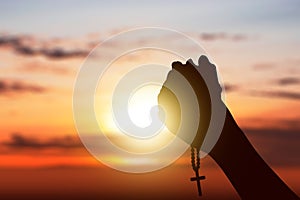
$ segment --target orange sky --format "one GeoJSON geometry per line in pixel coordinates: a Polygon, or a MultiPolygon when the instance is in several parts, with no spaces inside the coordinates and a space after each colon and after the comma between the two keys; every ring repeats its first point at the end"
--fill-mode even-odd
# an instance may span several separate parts
{"type": "MultiPolygon", "coordinates": [[[[104,196],[118,188],[123,188],[118,195],[133,193],[139,188],[138,196],[151,193],[154,197],[164,192],[168,196],[190,195],[191,199],[195,198],[195,185],[187,180],[194,174],[190,168],[189,153],[185,153],[175,164],[157,172],[141,175],[132,175],[112,170],[94,159],[84,148],[77,134],[72,114],[72,98],[73,88],[76,77],[85,58],[95,45],[117,32],[140,26],[157,26],[173,28],[183,32],[197,41],[203,46],[217,66],[226,89],[226,104],[253,145],[266,161],[294,190],[300,194],[299,126],[300,110],[300,60],[299,56],[300,44],[299,36],[300,30],[298,25],[299,13],[294,10],[298,6],[292,6],[296,2],[289,3],[277,2],[266,2],[242,5],[234,0],[227,4],[221,3],[213,5],[206,3],[199,5],[179,3],[168,8],[169,4],[164,4],[159,7],[152,5],[145,6],[137,4],[119,5],[112,5],[108,2],[99,5],[95,2],[88,5],[82,3],[74,4],[72,8],[64,2],[57,6],[48,2],[44,5],[31,1],[25,5],[6,2],[0,3],[0,11],[2,15],[0,22],[0,175],[0,194],[13,194],[16,188],[20,194],[32,193],[36,187],[40,187],[40,194],[55,191],[61,195],[64,191],[60,185],[66,185],[69,195],[73,190],[104,196]],[[113,19],[110,18],[111,12],[120,14],[113,19]],[[150,11],[158,12],[157,16],[152,16],[150,11]],[[155,184],[162,185],[156,192],[155,184]],[[123,180],[117,183],[112,180],[119,179],[123,180]],[[167,12],[184,13],[176,15],[167,12]],[[133,188],[126,186],[127,181],[133,188]],[[101,181],[111,179],[104,184],[101,181]],[[140,180],[144,185],[138,184],[140,180]]],[[[237,199],[236,193],[224,175],[212,160],[206,159],[203,170],[209,178],[204,185],[208,200],[223,194],[237,199]]],[[[134,55],[118,62],[128,64],[152,58],[149,52],[134,55]]],[[[115,48],[123,44],[115,44],[111,51],[115,48]]],[[[106,55],[100,55],[105,59],[106,55]]]]}
{"type": "MultiPolygon", "coordinates": [[[[137,181],[145,182],[145,185],[153,185],[148,182],[149,177],[154,182],[161,179],[160,175],[155,175],[162,173],[164,178],[169,180],[167,176],[173,176],[172,181],[160,182],[168,185],[166,195],[172,194],[172,188],[178,187],[179,182],[186,181],[193,173],[189,165],[189,153],[185,153],[180,162],[152,175],[139,175],[137,180],[132,176],[111,170],[96,160],[86,151],[78,138],[73,120],[72,107],[72,93],[74,80],[85,56],[80,56],[61,58],[50,58],[44,55],[26,55],[15,51],[9,44],[0,46],[2,60],[5,65],[14,66],[1,68],[5,75],[1,77],[2,89],[0,93],[0,100],[2,105],[6,105],[1,110],[2,122],[0,128],[2,134],[0,139],[1,143],[0,167],[2,176],[16,186],[17,188],[26,183],[27,187],[20,189],[20,194],[37,187],[36,182],[41,182],[40,177],[52,177],[49,181],[40,183],[41,191],[48,192],[63,193],[64,191],[54,185],[57,180],[63,179],[64,184],[71,180],[77,182],[69,186],[71,191],[82,186],[80,190],[102,196],[109,195],[97,191],[97,181],[102,187],[111,188],[100,183],[102,179],[111,178],[110,187],[123,187],[120,191],[127,194],[132,190],[123,184],[127,181],[131,183],[137,181]],[[79,173],[83,180],[90,183],[91,189],[76,179],[79,173]],[[117,186],[113,180],[121,175],[122,182],[117,186]],[[28,175],[34,178],[27,183],[18,179],[28,179],[28,175]],[[35,172],[38,167],[41,171],[35,172]],[[15,89],[17,85],[20,89],[15,89]]],[[[252,94],[251,90],[264,91],[277,91],[273,83],[289,75],[283,75],[274,78],[274,72],[267,69],[257,69],[252,66],[263,61],[245,62],[246,70],[258,75],[247,75],[243,78],[238,77],[242,70],[234,67],[227,67],[237,62],[241,62],[246,60],[232,61],[231,57],[224,58],[216,52],[214,55],[225,84],[227,86],[226,103],[239,123],[245,130],[253,144],[270,165],[279,168],[278,172],[293,189],[299,193],[299,180],[294,174],[298,171],[299,161],[297,152],[293,152],[298,145],[293,139],[300,128],[296,122],[299,116],[299,101],[295,98],[277,96],[271,97],[260,94],[252,94]],[[286,130],[277,133],[272,140],[268,139],[269,135],[259,135],[269,129],[276,131],[280,129],[286,130]],[[268,79],[262,81],[258,73],[263,73],[268,79]],[[273,153],[278,147],[282,152],[277,156],[273,153]],[[281,141],[282,134],[285,134],[285,139],[281,141]],[[285,147],[289,145],[293,146],[289,150],[285,147]],[[268,85],[259,87],[263,83],[268,85]]],[[[210,199],[223,194],[237,199],[236,193],[228,181],[214,163],[206,165],[203,170],[207,175],[209,179],[204,185],[205,191],[210,199]],[[228,187],[226,191],[221,185],[228,187]],[[214,194],[217,189],[218,193],[214,194]]],[[[195,184],[187,182],[181,192],[174,194],[174,196],[189,194],[191,198],[195,198],[195,184]]],[[[131,187],[140,187],[140,196],[144,193],[149,195],[148,186],[141,186],[130,183],[131,187]]],[[[283,89],[288,92],[294,91],[295,87],[293,83],[283,89]]],[[[72,42],[65,38],[63,47],[68,49],[72,42]]],[[[233,47],[242,45],[240,43],[230,42],[233,47]]],[[[204,41],[208,48],[214,42],[204,41]]],[[[3,190],[11,190],[10,185],[5,185],[3,190]]],[[[50,41],[49,48],[56,45],[56,42],[50,41]]],[[[152,194],[162,194],[158,190],[152,194]]],[[[87,48],[82,44],[82,49],[87,48]]],[[[67,191],[66,195],[71,195],[67,191]]]]}

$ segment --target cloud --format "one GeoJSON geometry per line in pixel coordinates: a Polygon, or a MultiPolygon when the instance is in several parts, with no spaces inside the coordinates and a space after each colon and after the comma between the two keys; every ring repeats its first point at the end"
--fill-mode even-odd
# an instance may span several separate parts
{"type": "Polygon", "coordinates": [[[232,92],[238,90],[239,88],[237,85],[227,84],[224,85],[225,89],[225,92],[232,92]]]}
{"type": "Polygon", "coordinates": [[[21,39],[20,37],[12,36],[0,36],[0,46],[6,45],[15,46],[19,46],[21,43],[21,39]]]}
{"type": "Polygon", "coordinates": [[[42,41],[35,41],[37,40],[32,38],[34,37],[24,36],[0,36],[0,47],[3,46],[8,46],[10,47],[18,54],[27,56],[40,55],[44,56],[51,59],[59,59],[77,57],[84,57],[88,55],[89,51],[90,50],[75,49],[71,49],[67,50],[60,47],[46,47],[44,46],[42,41]],[[40,47],[36,47],[35,43],[42,43],[38,45],[40,47]]]}
{"type": "Polygon", "coordinates": [[[286,77],[281,79],[280,79],[275,82],[279,85],[287,86],[285,85],[295,85],[300,84],[300,78],[294,77],[286,77]]]}
{"type": "Polygon", "coordinates": [[[299,73],[299,67],[300,61],[299,59],[287,58],[286,59],[280,60],[276,60],[276,62],[272,61],[267,61],[254,64],[252,67],[255,70],[271,70],[275,69],[276,70],[280,70],[284,69],[287,72],[289,72],[293,74],[295,73],[299,73]]]}
{"type": "Polygon", "coordinates": [[[0,94],[7,93],[22,93],[27,92],[38,93],[42,93],[46,91],[46,88],[36,85],[26,83],[18,81],[8,81],[0,80],[0,94]]]}
{"type": "Polygon", "coordinates": [[[62,148],[66,149],[73,148],[79,148],[83,147],[83,146],[79,139],[75,138],[76,137],[67,136],[54,138],[43,141],[40,140],[36,138],[32,137],[25,136],[19,133],[13,133],[10,137],[9,141],[3,142],[2,145],[12,148],[31,148],[35,149],[52,148],[62,148]]]}
{"type": "Polygon", "coordinates": [[[219,32],[221,33],[203,33],[199,35],[199,37],[201,40],[210,41],[221,40],[225,40],[240,41],[248,39],[249,38],[245,35],[241,34],[234,34],[230,35],[230,34],[219,32]]]}
{"type": "Polygon", "coordinates": [[[69,74],[73,71],[61,64],[45,62],[43,61],[35,60],[27,63],[25,63],[21,66],[17,68],[18,71],[23,72],[28,72],[33,73],[31,72],[40,73],[50,73],[54,74],[63,75],[69,74]]]}
{"type": "Polygon", "coordinates": [[[258,70],[267,70],[272,69],[277,66],[276,65],[276,64],[269,62],[265,62],[267,63],[258,63],[253,65],[253,69],[258,70]]]}
{"type": "MultiPolygon", "coordinates": [[[[252,118],[248,118],[246,119],[247,123],[243,123],[243,124],[247,124],[248,127],[262,127],[267,128],[265,127],[276,129],[281,129],[279,130],[286,129],[291,129],[295,130],[296,129],[300,131],[300,124],[299,122],[300,114],[298,115],[296,115],[292,118],[275,118],[275,119],[271,117],[271,118],[264,116],[256,117],[252,118]]],[[[278,112],[278,113],[283,112],[285,111],[283,110],[279,111],[278,112]]]]}
{"type": "Polygon", "coordinates": [[[39,54],[43,55],[49,58],[59,59],[62,58],[79,57],[83,57],[87,56],[89,52],[84,50],[64,50],[60,48],[56,48],[54,49],[41,49],[39,50],[39,54]]]}
{"type": "Polygon", "coordinates": [[[272,97],[283,98],[293,100],[299,100],[300,98],[300,93],[296,92],[284,91],[253,91],[249,93],[256,96],[272,97]]]}
{"type": "Polygon", "coordinates": [[[300,166],[299,155],[300,157],[300,148],[299,144],[300,138],[300,129],[244,129],[244,131],[247,135],[252,143],[255,147],[259,153],[269,164],[274,165],[300,166]]]}
{"type": "Polygon", "coordinates": [[[231,38],[233,41],[240,41],[248,39],[249,38],[245,35],[241,34],[234,34],[236,35],[232,35],[231,38]]]}
{"type": "MultiPolygon", "coordinates": [[[[42,40],[34,36],[30,35],[2,35],[0,38],[0,47],[10,47],[16,53],[20,55],[27,56],[34,56],[38,55],[43,56],[50,59],[58,59],[75,58],[80,57],[78,58],[86,57],[89,53],[92,48],[96,46],[93,42],[91,45],[91,41],[83,40],[62,39],[53,39],[49,38],[45,40],[42,40]],[[83,46],[80,49],[79,46],[83,46]],[[80,43],[80,45],[77,44],[80,43]]],[[[208,41],[223,40],[240,41],[248,39],[247,35],[239,34],[231,34],[225,33],[219,32],[221,33],[203,33],[198,36],[202,40],[208,41]]],[[[123,45],[121,44],[114,44],[117,45],[123,45]]]]}
{"type": "Polygon", "coordinates": [[[33,55],[37,55],[38,54],[38,50],[32,48],[27,46],[17,46],[14,48],[15,52],[17,52],[19,54],[29,56],[33,55]]]}
{"type": "MultiPolygon", "coordinates": [[[[289,119],[281,120],[281,123],[285,126],[290,128],[291,129],[297,129],[295,128],[299,129],[298,132],[299,133],[300,133],[300,124],[299,122],[300,116],[298,117],[297,117],[293,120],[294,119],[289,119]]],[[[300,134],[297,134],[299,135],[300,135],[300,134]]]]}

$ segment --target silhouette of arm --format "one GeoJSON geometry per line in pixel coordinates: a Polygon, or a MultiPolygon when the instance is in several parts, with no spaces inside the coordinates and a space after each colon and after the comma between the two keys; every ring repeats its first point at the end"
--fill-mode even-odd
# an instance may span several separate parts
{"type": "Polygon", "coordinates": [[[209,154],[217,163],[222,169],[242,199],[299,199],[295,193],[288,187],[266,163],[259,155],[246,137],[235,121],[228,109],[223,130],[217,143],[209,154]]]}
{"type": "MultiPolygon", "coordinates": [[[[214,89],[215,95],[219,101],[226,107],[226,115],[223,129],[217,142],[209,154],[222,169],[242,199],[299,199],[296,195],[277,175],[257,153],[235,121],[227,107],[223,103],[221,99],[221,88],[218,82],[217,74],[214,65],[210,63],[206,56],[200,56],[197,67],[190,59],[185,65],[177,61],[172,64],[172,70],[168,75],[167,79],[164,85],[168,85],[177,88],[182,88],[181,84],[174,75],[176,71],[183,75],[188,81],[196,93],[199,105],[201,119],[199,123],[199,128],[195,138],[191,145],[195,147],[201,147],[206,134],[209,123],[217,123],[215,122],[210,122],[211,116],[211,101],[209,97],[211,95],[208,90],[206,83],[196,69],[197,68],[204,71],[209,78],[214,89]]],[[[166,124],[169,130],[176,134],[180,120],[180,106],[176,97],[171,91],[163,86],[158,98],[159,103],[166,109],[166,124]]],[[[177,135],[187,142],[187,135],[177,135]]],[[[185,97],[188,102],[190,97],[185,97]]]]}

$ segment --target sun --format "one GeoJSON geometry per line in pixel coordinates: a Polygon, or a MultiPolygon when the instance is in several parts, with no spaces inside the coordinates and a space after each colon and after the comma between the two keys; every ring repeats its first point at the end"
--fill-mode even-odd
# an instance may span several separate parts
{"type": "MultiPolygon", "coordinates": [[[[134,137],[130,136],[124,132],[119,127],[114,119],[113,115],[113,111],[111,105],[111,97],[113,94],[114,90],[108,90],[106,87],[107,96],[101,95],[98,91],[96,98],[95,110],[98,124],[103,134],[110,140],[112,144],[126,151],[140,154],[141,153],[145,153],[154,152],[159,150],[163,148],[167,145],[173,140],[175,136],[163,125],[159,131],[153,134],[153,136],[141,139],[142,138],[134,137]]],[[[128,105],[127,112],[131,122],[138,127],[143,128],[150,126],[152,122],[152,117],[158,117],[160,116],[151,115],[151,108],[158,106],[158,96],[160,92],[162,86],[157,83],[148,83],[141,86],[134,90],[130,95],[128,99],[128,105]]],[[[157,115],[161,114],[157,112],[157,115]]]]}
{"type": "Polygon", "coordinates": [[[150,112],[151,108],[152,108],[158,105],[158,101],[157,98],[161,88],[161,86],[152,84],[148,84],[150,85],[146,85],[139,88],[134,92],[129,100],[128,105],[128,113],[131,120],[135,125],[144,128],[150,125],[151,123],[151,119],[150,112]]]}

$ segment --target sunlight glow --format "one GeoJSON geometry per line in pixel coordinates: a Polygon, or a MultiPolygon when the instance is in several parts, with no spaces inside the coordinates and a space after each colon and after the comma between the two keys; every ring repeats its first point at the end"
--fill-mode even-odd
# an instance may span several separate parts
{"type": "Polygon", "coordinates": [[[140,127],[146,127],[150,125],[151,123],[150,111],[152,107],[157,105],[158,104],[157,99],[157,97],[161,88],[160,86],[151,84],[153,85],[147,85],[140,88],[133,94],[129,101],[129,105],[128,112],[131,119],[134,124],[140,127]]]}

